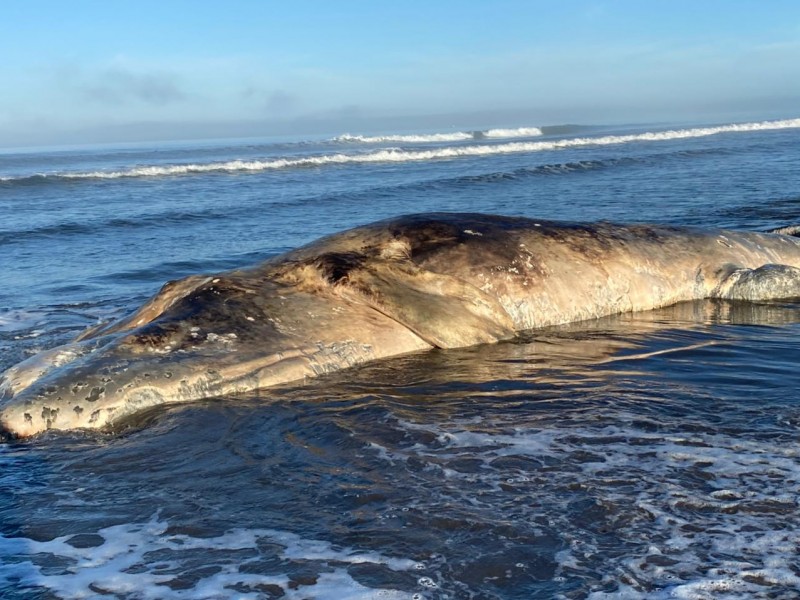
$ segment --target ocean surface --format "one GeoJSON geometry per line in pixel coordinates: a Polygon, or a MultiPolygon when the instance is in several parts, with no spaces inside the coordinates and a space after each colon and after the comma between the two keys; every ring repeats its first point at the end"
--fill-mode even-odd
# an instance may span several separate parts
{"type": "MultiPolygon", "coordinates": [[[[706,301],[530,332],[514,343],[414,354],[239,398],[223,398],[151,411],[130,429],[116,433],[50,433],[21,442],[0,443],[0,598],[244,599],[731,599],[800,598],[800,299],[759,304],[706,301]]],[[[397,214],[432,211],[484,212],[562,220],[672,223],[762,231],[800,222],[800,119],[754,123],[635,127],[511,127],[507,129],[296,139],[236,140],[0,151],[0,371],[42,349],[67,342],[86,327],[129,313],[169,279],[252,264],[329,233],[397,214]]]]}

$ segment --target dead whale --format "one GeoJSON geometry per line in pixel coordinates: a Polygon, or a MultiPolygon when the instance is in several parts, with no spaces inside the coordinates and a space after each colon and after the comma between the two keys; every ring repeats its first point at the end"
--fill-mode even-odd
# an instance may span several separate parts
{"type": "Polygon", "coordinates": [[[29,436],[47,429],[103,428],[151,406],[235,394],[319,375],[385,357],[432,348],[452,348],[510,339],[519,331],[625,312],[652,309],[694,299],[721,298],[753,301],[800,296],[800,241],[791,233],[738,232],[658,225],[577,224],[478,214],[439,213],[404,216],[340,232],[255,266],[213,275],[197,275],[168,283],[131,317],[86,331],[73,343],[48,350],[9,369],[0,378],[0,430],[11,436],[29,436]]]}

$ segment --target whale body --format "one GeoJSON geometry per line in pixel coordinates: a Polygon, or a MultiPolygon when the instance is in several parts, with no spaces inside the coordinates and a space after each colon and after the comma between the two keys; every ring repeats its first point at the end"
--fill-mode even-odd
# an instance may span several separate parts
{"type": "Polygon", "coordinates": [[[50,429],[99,428],[111,426],[148,407],[246,392],[311,377],[390,356],[434,348],[453,348],[511,339],[520,331],[632,311],[648,310],[690,300],[712,298],[752,301],[800,296],[800,240],[789,234],[740,232],[659,225],[581,224],[477,214],[436,213],[404,216],[340,232],[252,267],[211,275],[196,275],[170,282],[130,317],[88,330],[73,343],[48,350],[8,369],[0,378],[0,431],[6,436],[28,436],[50,429]]]}

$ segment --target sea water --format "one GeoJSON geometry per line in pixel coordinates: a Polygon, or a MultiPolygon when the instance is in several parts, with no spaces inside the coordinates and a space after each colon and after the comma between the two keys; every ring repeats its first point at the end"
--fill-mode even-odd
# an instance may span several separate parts
{"type": "MultiPolygon", "coordinates": [[[[754,304],[706,301],[526,333],[514,343],[408,355],[281,388],[151,411],[124,433],[49,433],[26,441],[0,444],[0,598],[412,598],[423,599],[794,598],[800,596],[800,374],[800,300],[754,304]]],[[[667,223],[764,230],[800,222],[800,120],[672,126],[538,128],[528,124],[503,129],[325,136],[308,139],[224,140],[0,151],[0,370],[41,350],[68,341],[86,327],[130,312],[169,279],[252,264],[334,231],[398,214],[431,211],[488,212],[548,219],[667,223]]]]}

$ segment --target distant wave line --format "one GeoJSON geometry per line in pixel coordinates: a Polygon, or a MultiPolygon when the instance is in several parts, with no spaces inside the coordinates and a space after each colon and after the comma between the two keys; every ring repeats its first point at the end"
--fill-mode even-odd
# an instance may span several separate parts
{"type": "Polygon", "coordinates": [[[306,157],[263,160],[234,160],[201,164],[185,164],[157,166],[141,166],[119,171],[101,171],[45,174],[15,178],[0,178],[0,182],[4,182],[40,179],[108,179],[183,175],[187,174],[253,172],[299,167],[369,163],[397,163],[530,152],[535,152],[591,146],[616,145],[634,142],[646,142],[705,137],[722,133],[800,128],[800,118],[787,120],[759,122],[708,127],[594,137],[567,138],[556,140],[513,142],[493,145],[474,145],[434,148],[427,150],[406,150],[395,148],[387,148],[361,154],[350,154],[340,153],[306,157]]]}
{"type": "Polygon", "coordinates": [[[414,143],[437,142],[448,142],[469,140],[474,139],[474,134],[465,132],[454,132],[452,133],[420,134],[395,134],[379,136],[371,136],[344,134],[336,137],[330,140],[334,142],[351,143],[374,143],[399,142],[414,143]]]}
{"type": "Polygon", "coordinates": [[[542,130],[537,127],[520,127],[518,128],[502,128],[479,131],[424,134],[395,134],[372,136],[345,134],[336,137],[331,141],[349,143],[424,143],[447,142],[484,139],[485,138],[503,138],[534,137],[542,135],[542,130]]]}

